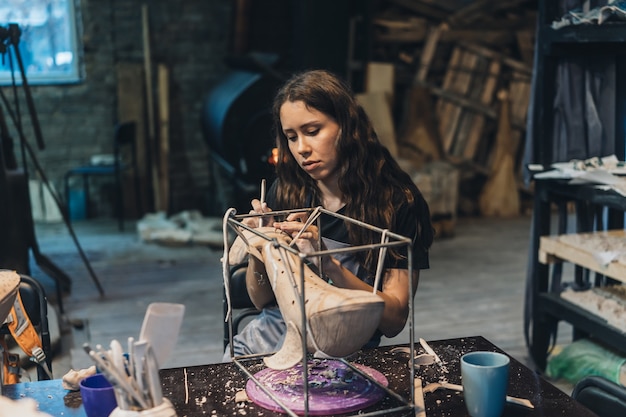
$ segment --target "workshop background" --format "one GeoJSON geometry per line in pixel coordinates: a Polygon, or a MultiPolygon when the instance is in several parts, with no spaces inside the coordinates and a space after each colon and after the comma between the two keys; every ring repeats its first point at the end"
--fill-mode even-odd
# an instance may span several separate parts
{"type": "MultiPolygon", "coordinates": [[[[271,133],[259,129],[268,125],[263,116],[276,85],[296,69],[327,68],[345,77],[361,97],[384,140],[399,141],[399,151],[410,158],[407,167],[422,169],[421,186],[432,195],[443,194],[434,213],[450,218],[458,205],[462,213],[478,214],[478,198],[492,167],[500,105],[497,92],[506,89],[511,105],[510,151],[515,160],[514,171],[517,179],[525,125],[536,17],[536,1],[517,1],[495,6],[460,0],[437,1],[312,1],[187,0],[182,4],[159,0],[149,2],[112,0],[103,2],[77,1],[79,51],[83,51],[84,79],[71,85],[31,85],[31,91],[46,148],[34,152],[48,182],[55,188],[63,202],[71,201],[64,188],[64,176],[71,168],[88,163],[92,156],[111,153],[114,124],[131,120],[137,121],[138,170],[125,178],[126,216],[136,219],[149,212],[164,211],[169,214],[191,209],[218,216],[229,206],[241,207],[252,189],[257,190],[260,178],[272,173],[266,162],[271,150],[271,133]],[[141,180],[141,204],[137,204],[133,188],[134,175],[141,180]],[[447,165],[424,168],[426,162],[445,159],[447,165]],[[247,90],[231,84],[243,75],[247,90]],[[458,137],[458,131],[473,131],[475,138],[458,137]],[[439,137],[445,149],[432,148],[433,139],[439,137]],[[470,195],[457,196],[457,187],[470,195]],[[220,94],[216,105],[212,96],[220,94]],[[459,180],[466,186],[454,187],[459,180]]],[[[115,215],[115,195],[110,181],[93,180],[87,217],[115,215]]],[[[23,122],[24,136],[33,141],[33,126],[25,113],[23,122]]],[[[42,180],[29,160],[30,178],[42,180]]],[[[81,185],[77,178],[70,178],[70,193],[81,185]]],[[[22,112],[27,108],[20,94],[22,112]]],[[[10,97],[10,85],[2,87],[10,97]]],[[[14,140],[18,136],[10,124],[14,140]]],[[[518,190],[525,196],[523,183],[518,190]]]]}

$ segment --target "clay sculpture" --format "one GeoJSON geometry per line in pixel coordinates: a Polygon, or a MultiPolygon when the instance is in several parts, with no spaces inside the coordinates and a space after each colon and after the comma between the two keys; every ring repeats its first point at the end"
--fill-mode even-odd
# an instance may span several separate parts
{"type": "MultiPolygon", "coordinates": [[[[300,274],[302,261],[299,255],[285,248],[292,241],[289,236],[271,227],[255,229],[266,237],[261,237],[249,231],[243,231],[241,236],[236,239],[229,252],[229,262],[233,265],[243,260],[247,254],[257,257],[266,267],[256,285],[263,287],[268,281],[287,326],[286,338],[280,350],[272,355],[264,358],[265,365],[273,369],[288,369],[303,359],[302,339],[303,329],[301,306],[302,282],[304,283],[307,351],[319,357],[343,357],[353,354],[369,341],[378,326],[384,307],[383,299],[375,294],[367,291],[338,288],[326,282],[304,264],[304,280],[300,274]]],[[[257,307],[265,302],[255,302],[255,290],[249,288],[250,297],[257,307]]]]}

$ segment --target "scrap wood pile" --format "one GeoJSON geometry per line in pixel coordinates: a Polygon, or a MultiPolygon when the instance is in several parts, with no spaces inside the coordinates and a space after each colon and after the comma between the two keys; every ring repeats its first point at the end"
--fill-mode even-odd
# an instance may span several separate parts
{"type": "Polygon", "coordinates": [[[440,234],[451,234],[457,214],[509,217],[520,215],[522,202],[520,196],[527,192],[521,180],[521,164],[527,112],[530,94],[536,11],[536,2],[522,0],[503,2],[482,0],[471,2],[459,0],[434,1],[426,0],[387,0],[380,2],[372,20],[372,54],[366,70],[363,93],[358,96],[370,116],[382,140],[414,179],[429,201],[440,234]]]}

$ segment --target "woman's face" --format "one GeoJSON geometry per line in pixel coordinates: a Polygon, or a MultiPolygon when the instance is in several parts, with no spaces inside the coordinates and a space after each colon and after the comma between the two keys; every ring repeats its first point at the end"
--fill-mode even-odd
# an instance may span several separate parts
{"type": "Polygon", "coordinates": [[[303,101],[287,101],[280,107],[280,118],[283,131],[288,140],[289,150],[301,168],[315,180],[323,182],[333,180],[339,164],[336,146],[340,132],[340,128],[337,122],[331,117],[312,108],[308,108],[303,101]]]}

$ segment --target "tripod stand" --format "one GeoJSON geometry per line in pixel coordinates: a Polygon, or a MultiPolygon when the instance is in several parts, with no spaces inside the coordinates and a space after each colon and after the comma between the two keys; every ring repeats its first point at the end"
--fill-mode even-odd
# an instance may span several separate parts
{"type": "Polygon", "coordinates": [[[88,271],[99,292],[100,296],[104,296],[104,291],[79,242],[69,220],[67,208],[62,207],[61,201],[50,184],[45,173],[37,159],[34,150],[26,139],[22,127],[17,104],[17,92],[11,50],[18,63],[24,93],[38,147],[41,151],[44,147],[41,130],[18,46],[21,32],[17,24],[9,24],[8,28],[0,27],[0,56],[8,56],[11,69],[13,94],[16,99],[16,111],[12,110],[9,101],[1,88],[0,97],[7,112],[14,124],[20,140],[23,168],[19,169],[13,149],[13,144],[2,108],[0,107],[0,200],[0,229],[8,232],[8,238],[0,240],[0,264],[4,268],[14,269],[21,273],[30,274],[28,250],[32,251],[34,259],[38,266],[55,281],[60,311],[63,312],[62,301],[63,292],[69,292],[71,288],[71,279],[47,257],[40,251],[35,234],[29,193],[26,157],[28,155],[43,183],[49,191],[61,213],[63,220],[88,271]]]}

